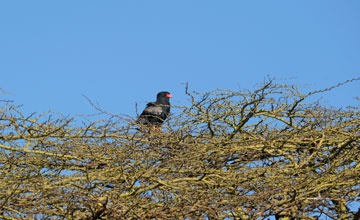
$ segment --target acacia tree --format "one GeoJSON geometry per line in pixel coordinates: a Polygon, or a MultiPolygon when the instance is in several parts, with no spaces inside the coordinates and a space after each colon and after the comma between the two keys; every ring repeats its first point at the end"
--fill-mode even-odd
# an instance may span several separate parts
{"type": "Polygon", "coordinates": [[[190,92],[185,88],[191,104],[174,107],[175,112],[163,127],[163,132],[157,132],[147,128],[137,129],[134,118],[114,115],[103,120],[93,121],[79,117],[68,118],[52,112],[24,116],[16,106],[3,102],[0,113],[0,219],[266,219],[271,216],[282,219],[360,219],[359,197],[360,169],[360,113],[358,105],[345,109],[326,108],[317,102],[308,102],[310,96],[341,86],[345,83],[303,95],[295,85],[280,85],[270,80],[252,91],[241,91],[219,90],[203,93],[190,92]]]}

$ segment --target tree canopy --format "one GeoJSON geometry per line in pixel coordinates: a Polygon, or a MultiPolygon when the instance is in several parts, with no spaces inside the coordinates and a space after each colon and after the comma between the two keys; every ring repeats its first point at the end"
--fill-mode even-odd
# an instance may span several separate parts
{"type": "Polygon", "coordinates": [[[256,89],[242,91],[218,90],[202,93],[186,91],[190,105],[173,106],[173,113],[160,132],[145,127],[137,131],[136,118],[107,113],[96,107],[104,115],[104,119],[94,121],[82,116],[66,117],[53,112],[39,114],[23,115],[20,108],[3,100],[0,111],[0,219],[244,219],[266,219],[271,216],[278,219],[360,219],[360,188],[360,112],[357,98],[352,107],[340,109],[325,106],[310,97],[315,94],[322,94],[343,84],[305,94],[295,85],[278,84],[269,79],[256,89]]]}

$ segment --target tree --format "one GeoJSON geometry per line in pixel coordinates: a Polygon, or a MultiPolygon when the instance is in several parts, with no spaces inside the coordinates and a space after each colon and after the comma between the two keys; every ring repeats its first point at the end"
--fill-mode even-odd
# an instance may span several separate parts
{"type": "Polygon", "coordinates": [[[317,102],[309,102],[311,95],[322,93],[352,81],[347,81],[326,89],[302,94],[296,86],[277,84],[269,80],[253,91],[241,91],[219,90],[203,93],[190,92],[185,88],[191,104],[175,107],[177,111],[165,125],[162,132],[139,132],[136,128],[135,118],[115,115],[96,121],[80,117],[68,118],[52,112],[24,116],[17,107],[6,101],[1,108],[0,141],[0,218],[5,219],[265,219],[273,215],[278,219],[360,219],[360,209],[355,210],[352,206],[359,206],[360,164],[360,114],[359,107],[351,107],[345,110],[326,107],[317,102]]]}

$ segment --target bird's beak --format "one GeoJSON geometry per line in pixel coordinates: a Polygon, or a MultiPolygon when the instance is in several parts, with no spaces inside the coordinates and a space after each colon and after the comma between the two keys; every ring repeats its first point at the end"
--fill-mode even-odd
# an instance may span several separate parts
{"type": "Polygon", "coordinates": [[[171,98],[172,96],[172,95],[168,93],[167,92],[166,97],[171,98]]]}

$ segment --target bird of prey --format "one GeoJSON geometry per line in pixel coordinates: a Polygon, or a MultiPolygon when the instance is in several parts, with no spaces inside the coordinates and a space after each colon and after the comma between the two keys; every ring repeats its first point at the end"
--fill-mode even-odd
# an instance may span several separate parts
{"type": "Polygon", "coordinates": [[[149,102],[137,120],[137,123],[140,124],[148,126],[153,126],[151,127],[155,130],[161,130],[160,127],[166,119],[168,116],[170,112],[170,98],[173,96],[168,92],[164,91],[157,93],[157,98],[155,102],[149,102]]]}

